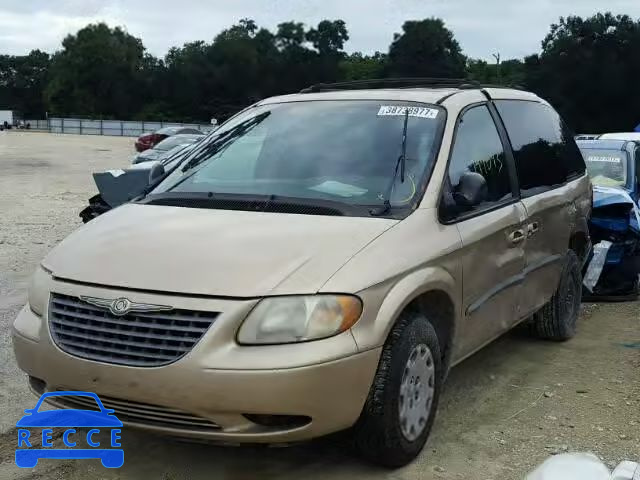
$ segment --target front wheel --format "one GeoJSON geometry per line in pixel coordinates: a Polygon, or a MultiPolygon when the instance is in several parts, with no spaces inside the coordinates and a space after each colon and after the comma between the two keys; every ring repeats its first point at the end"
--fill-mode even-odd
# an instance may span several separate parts
{"type": "Polygon", "coordinates": [[[423,315],[412,313],[405,313],[397,322],[384,345],[376,374],[362,413],[354,429],[356,447],[361,454],[370,461],[388,467],[401,467],[412,461],[422,450],[427,440],[434,421],[443,378],[441,351],[437,335],[433,327],[423,315]]]}

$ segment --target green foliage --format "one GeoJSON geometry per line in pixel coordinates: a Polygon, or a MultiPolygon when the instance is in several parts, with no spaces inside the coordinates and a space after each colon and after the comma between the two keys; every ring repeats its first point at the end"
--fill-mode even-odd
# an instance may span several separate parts
{"type": "Polygon", "coordinates": [[[349,37],[345,22],[341,20],[334,21],[324,20],[319,23],[317,29],[310,29],[306,35],[307,40],[313,44],[314,48],[318,51],[321,56],[325,55],[328,56],[336,55],[340,56],[344,47],[344,43],[348,41],[349,37]]]}
{"type": "Polygon", "coordinates": [[[342,73],[341,78],[347,81],[381,78],[384,76],[387,60],[387,56],[377,51],[373,56],[369,56],[356,52],[346,57],[340,64],[342,73]]]}
{"type": "Polygon", "coordinates": [[[259,27],[252,19],[244,19],[218,34],[210,41],[198,41],[171,48],[163,60],[147,54],[141,40],[118,27],[111,28],[104,24],[90,25],[64,39],[61,50],[51,56],[36,49],[26,56],[0,55],[0,108],[16,109],[31,117],[43,117],[45,112],[56,115],[77,115],[109,118],[163,120],[208,121],[212,116],[222,120],[244,107],[266,96],[295,92],[314,83],[386,77],[463,77],[489,84],[523,85],[547,99],[556,106],[574,129],[586,133],[630,129],[640,122],[640,91],[637,80],[640,76],[640,23],[627,16],[615,16],[608,13],[585,18],[570,16],[551,26],[539,54],[498,62],[466,58],[452,32],[437,18],[406,22],[394,37],[388,52],[369,55],[357,52],[348,55],[343,51],[350,35],[343,20],[323,20],[313,27],[292,21],[279,24],[274,32],[259,27]]]}
{"type": "Polygon", "coordinates": [[[640,91],[638,81],[640,77],[640,23],[625,15],[614,16],[607,12],[585,19],[574,16],[560,19],[559,23],[551,26],[551,31],[543,41],[541,55],[525,59],[527,70],[527,84],[534,90],[554,104],[565,117],[568,123],[581,132],[600,132],[616,130],[630,130],[640,122],[640,91]]]}
{"type": "Polygon", "coordinates": [[[90,116],[105,116],[126,117],[141,107],[141,72],[145,61],[143,44],[141,40],[130,35],[118,27],[113,29],[102,23],[88,26],[78,31],[76,35],[69,35],[62,41],[63,49],[54,55],[50,71],[50,80],[45,90],[45,97],[51,112],[60,115],[84,114],[90,116]]]}
{"type": "Polygon", "coordinates": [[[33,114],[38,115],[46,110],[42,93],[47,83],[50,58],[48,54],[34,49],[27,56],[18,56],[0,55],[0,109],[14,109],[25,114],[33,114]]]}
{"type": "Polygon", "coordinates": [[[526,80],[525,73],[525,67],[523,61],[516,59],[509,60],[498,63],[489,63],[484,60],[478,60],[470,59],[467,63],[467,74],[468,78],[485,84],[512,86],[519,86],[524,85],[526,80]]]}
{"type": "Polygon", "coordinates": [[[465,76],[465,69],[466,59],[462,52],[459,44],[455,39],[453,33],[447,28],[441,19],[432,18],[419,21],[408,21],[403,24],[403,34],[396,33],[393,42],[390,46],[388,68],[390,76],[401,77],[424,77],[461,78],[465,76]]]}

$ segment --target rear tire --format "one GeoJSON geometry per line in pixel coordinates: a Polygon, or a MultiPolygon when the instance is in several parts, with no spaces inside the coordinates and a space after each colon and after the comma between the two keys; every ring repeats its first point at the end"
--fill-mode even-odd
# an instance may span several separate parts
{"type": "Polygon", "coordinates": [[[434,421],[443,380],[443,368],[441,356],[441,348],[435,330],[424,315],[407,312],[401,316],[391,332],[384,346],[374,380],[360,417],[354,428],[355,445],[360,454],[369,461],[387,467],[401,467],[415,459],[425,445],[434,421]]]}
{"type": "Polygon", "coordinates": [[[574,251],[568,251],[565,259],[565,263],[557,290],[549,302],[533,316],[531,326],[532,333],[540,338],[555,341],[566,341],[575,336],[582,298],[582,278],[579,259],[574,251]]]}

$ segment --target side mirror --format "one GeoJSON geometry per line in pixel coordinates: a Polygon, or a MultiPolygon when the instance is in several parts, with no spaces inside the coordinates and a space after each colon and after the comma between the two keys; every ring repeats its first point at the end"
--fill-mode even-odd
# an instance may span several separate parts
{"type": "Polygon", "coordinates": [[[211,118],[210,123],[213,127],[214,126],[218,125],[218,120],[215,118],[211,118]]]}
{"type": "Polygon", "coordinates": [[[472,172],[465,172],[460,177],[458,185],[455,186],[453,190],[453,198],[457,206],[467,210],[479,205],[488,198],[488,187],[485,179],[481,174],[472,172]]]}
{"type": "Polygon", "coordinates": [[[154,182],[165,174],[165,169],[163,165],[159,162],[156,163],[156,164],[151,167],[149,175],[149,185],[153,184],[154,182]]]}

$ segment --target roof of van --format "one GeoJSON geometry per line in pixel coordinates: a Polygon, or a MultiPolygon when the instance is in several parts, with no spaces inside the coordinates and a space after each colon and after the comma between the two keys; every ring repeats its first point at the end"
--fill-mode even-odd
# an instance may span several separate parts
{"type": "Polygon", "coordinates": [[[415,88],[386,88],[364,89],[341,89],[300,93],[272,97],[259,102],[260,105],[279,103],[320,100],[390,100],[416,102],[435,104],[441,103],[448,98],[456,95],[467,95],[471,97],[477,97],[485,93],[493,99],[508,99],[544,102],[538,96],[530,92],[509,88],[433,88],[417,87],[415,88]]]}
{"type": "Polygon", "coordinates": [[[617,133],[606,133],[601,135],[598,139],[617,140],[636,141],[636,142],[640,141],[640,132],[619,132],[617,133]]]}

